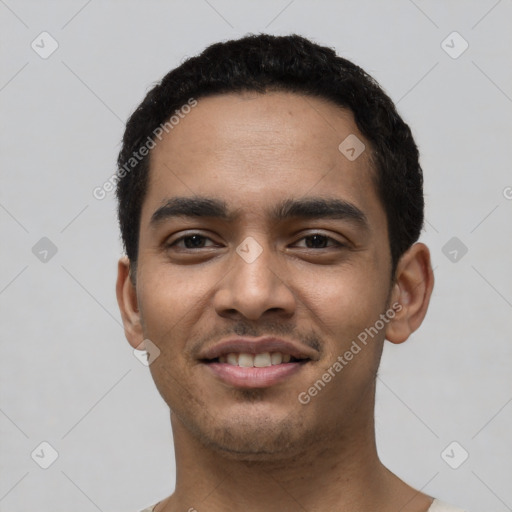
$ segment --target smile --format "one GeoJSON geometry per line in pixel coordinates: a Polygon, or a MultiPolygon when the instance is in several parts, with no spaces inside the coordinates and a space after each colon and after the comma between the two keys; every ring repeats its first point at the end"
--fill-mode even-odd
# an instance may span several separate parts
{"type": "Polygon", "coordinates": [[[266,353],[259,354],[231,353],[210,361],[204,361],[207,370],[211,372],[214,376],[225,384],[231,387],[250,389],[265,388],[271,387],[283,382],[301,370],[310,360],[308,359],[298,359],[294,358],[288,354],[272,353],[266,353]]]}
{"type": "Polygon", "coordinates": [[[207,371],[222,383],[231,387],[244,388],[267,388],[281,383],[303,369],[306,364],[318,358],[317,351],[296,341],[269,337],[263,338],[238,338],[222,341],[211,347],[203,349],[198,356],[198,360],[207,371]]]}
{"type": "Polygon", "coordinates": [[[226,355],[223,355],[213,361],[224,363],[234,366],[249,368],[253,367],[260,368],[278,365],[284,363],[297,362],[304,359],[292,357],[291,355],[278,352],[266,352],[257,354],[241,353],[230,353],[226,355]]]}

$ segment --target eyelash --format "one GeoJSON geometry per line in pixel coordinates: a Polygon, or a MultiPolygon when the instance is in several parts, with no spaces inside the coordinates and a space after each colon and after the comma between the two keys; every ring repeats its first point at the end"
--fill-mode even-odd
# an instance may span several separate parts
{"type": "MultiPolygon", "coordinates": [[[[347,246],[331,237],[322,233],[311,233],[300,238],[299,240],[302,240],[316,236],[321,237],[328,242],[333,242],[333,245],[325,247],[316,248],[306,247],[302,248],[315,250],[326,249],[334,247],[342,248],[347,246]]],[[[199,237],[206,240],[210,240],[212,239],[200,233],[190,233],[192,234],[185,235],[173,241],[172,243],[166,244],[166,248],[170,249],[174,247],[179,243],[189,238],[195,237],[199,237]]],[[[181,247],[181,249],[190,251],[194,251],[194,248],[181,247]]],[[[200,247],[197,249],[205,249],[205,247],[200,247]]]]}

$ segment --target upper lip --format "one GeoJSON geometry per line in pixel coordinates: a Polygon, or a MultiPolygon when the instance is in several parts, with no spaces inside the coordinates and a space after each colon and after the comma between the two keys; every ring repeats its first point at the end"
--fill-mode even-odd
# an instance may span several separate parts
{"type": "Polygon", "coordinates": [[[288,354],[293,357],[299,359],[316,359],[317,355],[317,351],[305,345],[296,342],[274,337],[250,338],[242,338],[232,338],[218,343],[213,346],[201,351],[198,358],[201,359],[211,360],[230,353],[243,353],[254,354],[278,352],[284,354],[288,354]]]}

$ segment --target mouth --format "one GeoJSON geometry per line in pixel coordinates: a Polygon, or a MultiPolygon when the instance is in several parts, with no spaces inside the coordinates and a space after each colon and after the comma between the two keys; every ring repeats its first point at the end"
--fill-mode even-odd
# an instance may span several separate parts
{"type": "Polygon", "coordinates": [[[230,387],[243,388],[267,388],[283,382],[304,369],[311,362],[318,359],[318,351],[294,340],[288,340],[272,337],[262,338],[237,338],[226,340],[206,349],[200,353],[198,359],[202,366],[214,377],[230,387]]]}
{"type": "Polygon", "coordinates": [[[205,359],[201,361],[207,364],[216,363],[225,364],[245,368],[262,368],[292,363],[302,363],[306,362],[310,359],[306,357],[295,357],[288,353],[274,352],[265,352],[256,354],[231,352],[212,359],[205,359]]]}

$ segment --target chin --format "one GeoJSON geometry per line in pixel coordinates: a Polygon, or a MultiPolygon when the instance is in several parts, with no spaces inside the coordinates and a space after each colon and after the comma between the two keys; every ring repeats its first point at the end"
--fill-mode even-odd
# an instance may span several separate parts
{"type": "Polygon", "coordinates": [[[200,442],[220,455],[233,460],[246,461],[269,461],[284,460],[297,455],[307,447],[306,436],[302,435],[303,426],[298,422],[278,420],[272,421],[268,418],[255,418],[248,416],[244,418],[230,419],[229,423],[196,431],[200,442]]]}
{"type": "Polygon", "coordinates": [[[276,442],[271,442],[267,439],[262,443],[257,443],[253,442],[249,444],[243,440],[238,443],[227,443],[222,439],[209,439],[207,442],[209,448],[216,452],[220,456],[224,457],[231,460],[251,462],[273,462],[281,460],[287,460],[299,454],[299,450],[297,446],[283,445],[276,442]]]}

